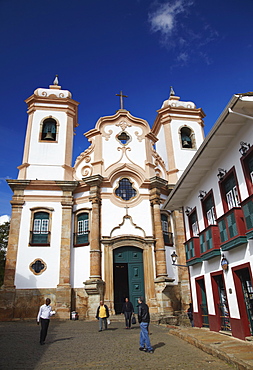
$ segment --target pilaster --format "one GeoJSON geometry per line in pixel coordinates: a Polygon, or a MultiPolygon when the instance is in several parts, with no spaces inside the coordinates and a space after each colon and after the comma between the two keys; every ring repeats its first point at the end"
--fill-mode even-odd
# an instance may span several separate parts
{"type": "Polygon", "coordinates": [[[71,239],[72,235],[72,227],[71,229],[72,221],[73,193],[74,190],[78,184],[78,182],[72,181],[56,181],[57,185],[59,185],[63,191],[62,210],[62,218],[61,239],[60,260],[60,264],[59,283],[57,286],[57,291],[56,306],[57,314],[59,318],[64,319],[69,318],[70,311],[71,305],[71,301],[70,270],[71,239]]]}
{"type": "Polygon", "coordinates": [[[160,195],[161,193],[160,188],[167,185],[167,181],[157,177],[150,178],[150,200],[152,208],[153,214],[154,235],[156,240],[155,245],[155,258],[156,274],[156,278],[167,277],[166,258],[164,241],[163,234],[161,219],[160,207],[161,201],[160,195]]]}
{"type": "Polygon", "coordinates": [[[99,175],[95,175],[85,179],[85,183],[90,186],[90,200],[92,204],[92,211],[90,229],[90,280],[98,280],[102,279],[101,272],[101,245],[100,241],[101,237],[101,215],[100,217],[101,208],[100,185],[103,179],[103,177],[99,175]]]}
{"type": "Polygon", "coordinates": [[[24,199],[24,189],[29,185],[30,181],[28,180],[6,180],[14,193],[11,201],[12,209],[12,213],[10,227],[8,242],[7,252],[6,257],[5,274],[4,279],[4,289],[15,289],[15,285],[14,285],[17,256],[18,247],[20,230],[21,218],[23,206],[25,202],[24,199]]]}

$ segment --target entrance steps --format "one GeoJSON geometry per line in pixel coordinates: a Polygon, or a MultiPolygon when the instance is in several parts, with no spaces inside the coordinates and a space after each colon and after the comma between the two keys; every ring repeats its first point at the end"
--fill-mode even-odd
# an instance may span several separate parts
{"type": "Polygon", "coordinates": [[[111,322],[125,322],[125,318],[124,315],[119,314],[117,315],[110,315],[110,317],[109,317],[111,322]]]}
{"type": "MultiPolygon", "coordinates": [[[[181,325],[185,326],[189,326],[189,321],[188,317],[184,317],[184,315],[179,315],[181,316],[175,315],[167,315],[155,314],[151,314],[151,322],[159,324],[162,324],[176,326],[181,325]]],[[[119,314],[117,315],[110,315],[110,318],[111,322],[125,322],[125,318],[124,315],[119,314]]],[[[137,322],[138,322],[137,314],[135,314],[137,322]]]]}

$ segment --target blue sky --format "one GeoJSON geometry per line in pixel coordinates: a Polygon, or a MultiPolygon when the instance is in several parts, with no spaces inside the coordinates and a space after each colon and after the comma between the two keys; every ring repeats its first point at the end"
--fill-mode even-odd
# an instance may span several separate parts
{"type": "Polygon", "coordinates": [[[53,82],[55,75],[59,74],[59,83],[63,89],[71,90],[73,98],[79,102],[79,126],[76,131],[73,158],[79,155],[88,145],[83,133],[94,127],[99,117],[114,114],[119,107],[119,98],[114,95],[121,91],[129,97],[125,99],[125,107],[135,116],[146,119],[151,127],[162,102],[169,97],[170,85],[174,88],[176,95],[180,96],[181,100],[192,101],[206,113],[205,124],[205,134],[209,131],[233,94],[253,91],[253,0],[214,0],[210,1],[194,0],[149,1],[143,0],[0,0],[0,19],[1,47],[0,70],[1,75],[0,168],[0,215],[11,214],[10,202],[12,193],[6,182],[6,178],[16,179],[18,172],[16,167],[22,163],[23,147],[27,121],[25,100],[39,87],[47,87],[53,82]]]}

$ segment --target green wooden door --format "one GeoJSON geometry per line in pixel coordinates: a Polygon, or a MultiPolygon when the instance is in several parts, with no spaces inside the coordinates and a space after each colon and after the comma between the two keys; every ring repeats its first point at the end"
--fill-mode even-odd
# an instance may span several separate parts
{"type": "Polygon", "coordinates": [[[116,313],[120,313],[120,305],[123,305],[124,300],[127,296],[132,303],[134,307],[135,312],[137,312],[138,298],[139,296],[145,297],[144,283],[143,264],[143,252],[141,249],[133,247],[122,247],[114,250],[114,299],[115,309],[116,313]],[[127,274],[126,271],[126,267],[127,269],[127,274]]]}
{"type": "Polygon", "coordinates": [[[201,303],[200,305],[202,313],[202,326],[205,327],[209,327],[208,309],[207,304],[206,292],[204,282],[204,280],[200,280],[199,283],[201,291],[201,303]]]}

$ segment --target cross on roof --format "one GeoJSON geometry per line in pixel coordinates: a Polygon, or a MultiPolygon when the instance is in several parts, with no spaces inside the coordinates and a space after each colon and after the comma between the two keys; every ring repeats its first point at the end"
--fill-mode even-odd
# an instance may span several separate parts
{"type": "Polygon", "coordinates": [[[120,97],[120,109],[124,109],[123,98],[125,97],[129,97],[125,95],[123,95],[123,93],[124,92],[120,91],[120,94],[117,94],[115,95],[120,97]]]}

